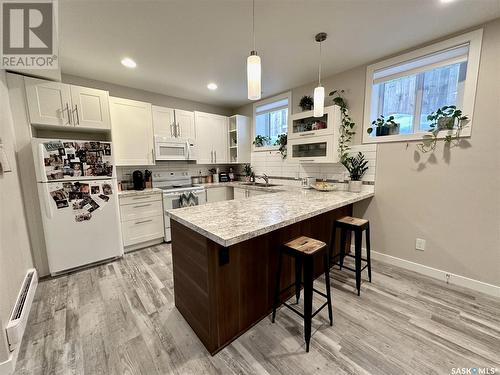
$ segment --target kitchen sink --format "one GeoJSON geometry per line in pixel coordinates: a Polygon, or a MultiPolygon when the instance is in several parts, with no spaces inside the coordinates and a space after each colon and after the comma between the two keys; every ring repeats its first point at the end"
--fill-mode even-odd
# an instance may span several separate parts
{"type": "Polygon", "coordinates": [[[244,182],[239,184],[244,185],[250,186],[263,187],[271,187],[280,186],[282,185],[272,184],[248,182],[244,182]]]}

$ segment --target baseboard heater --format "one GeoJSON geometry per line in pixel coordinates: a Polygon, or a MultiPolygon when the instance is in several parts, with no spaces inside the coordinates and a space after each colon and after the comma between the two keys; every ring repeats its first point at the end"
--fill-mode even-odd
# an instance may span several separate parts
{"type": "Polygon", "coordinates": [[[6,327],[6,333],[10,352],[14,351],[21,342],[26,326],[38,282],[38,277],[36,269],[29,269],[24,279],[9,320],[6,327]]]}

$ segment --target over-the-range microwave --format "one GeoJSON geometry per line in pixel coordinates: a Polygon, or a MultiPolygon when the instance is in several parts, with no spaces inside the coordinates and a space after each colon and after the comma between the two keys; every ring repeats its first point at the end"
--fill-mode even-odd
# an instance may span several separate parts
{"type": "Polygon", "coordinates": [[[190,139],[174,139],[166,137],[156,136],[155,139],[155,156],[156,160],[197,160],[197,154],[196,145],[194,141],[190,139]]]}

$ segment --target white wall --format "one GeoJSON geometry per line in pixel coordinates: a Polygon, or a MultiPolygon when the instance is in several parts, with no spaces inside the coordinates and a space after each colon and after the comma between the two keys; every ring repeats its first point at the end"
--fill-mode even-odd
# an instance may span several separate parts
{"type": "MultiPolygon", "coordinates": [[[[491,284],[500,286],[500,31],[500,18],[484,25],[484,31],[472,135],[466,148],[456,148],[447,153],[441,144],[431,156],[420,156],[415,151],[415,143],[387,143],[378,145],[376,173],[376,194],[373,199],[355,205],[354,214],[369,219],[372,227],[372,249],[382,253],[491,284]],[[415,237],[427,239],[427,249],[423,252],[415,250],[415,237]]],[[[366,66],[361,66],[322,80],[327,93],[334,89],[345,89],[352,119],[357,124],[355,142],[360,143],[363,114],[366,66]]],[[[300,98],[304,95],[312,95],[316,82],[292,89],[293,112],[297,111],[300,98]]],[[[252,117],[251,103],[234,111],[252,117]]]]}
{"type": "Polygon", "coordinates": [[[165,95],[128,87],[124,85],[118,85],[110,83],[72,75],[62,74],[62,82],[109,91],[110,96],[118,97],[147,102],[160,106],[191,111],[200,111],[223,115],[233,115],[230,108],[217,106],[165,95]]]}
{"type": "Polygon", "coordinates": [[[4,330],[5,326],[27,270],[33,267],[30,251],[30,244],[26,224],[25,208],[22,200],[15,149],[14,131],[4,70],[0,70],[0,136],[13,172],[0,173],[0,363],[8,359],[8,352],[5,339],[4,330]]]}

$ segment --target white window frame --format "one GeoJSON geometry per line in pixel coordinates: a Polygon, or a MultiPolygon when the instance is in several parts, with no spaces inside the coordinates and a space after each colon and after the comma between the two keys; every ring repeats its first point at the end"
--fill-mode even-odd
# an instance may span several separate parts
{"type": "MultiPolygon", "coordinates": [[[[428,132],[421,132],[409,134],[403,134],[374,137],[369,135],[367,131],[374,119],[371,118],[371,104],[373,80],[375,71],[386,68],[448,49],[469,43],[466,78],[464,86],[463,103],[460,109],[470,120],[467,125],[460,133],[460,137],[471,137],[476,91],[479,68],[483,29],[479,29],[419,49],[367,66],[366,78],[363,131],[363,139],[362,143],[379,143],[405,141],[422,140],[424,135],[428,132]]],[[[448,133],[448,131],[441,131],[438,135],[438,139],[443,139],[448,133]]]]}
{"type": "Polygon", "coordinates": [[[252,128],[253,126],[252,132],[253,136],[252,140],[252,151],[255,152],[269,151],[278,150],[279,146],[272,145],[268,146],[256,147],[253,143],[256,136],[256,108],[260,106],[280,100],[287,99],[288,101],[287,131],[288,132],[289,125],[291,114],[291,109],[292,93],[293,92],[290,91],[262,100],[253,103],[253,113],[252,128]]]}

